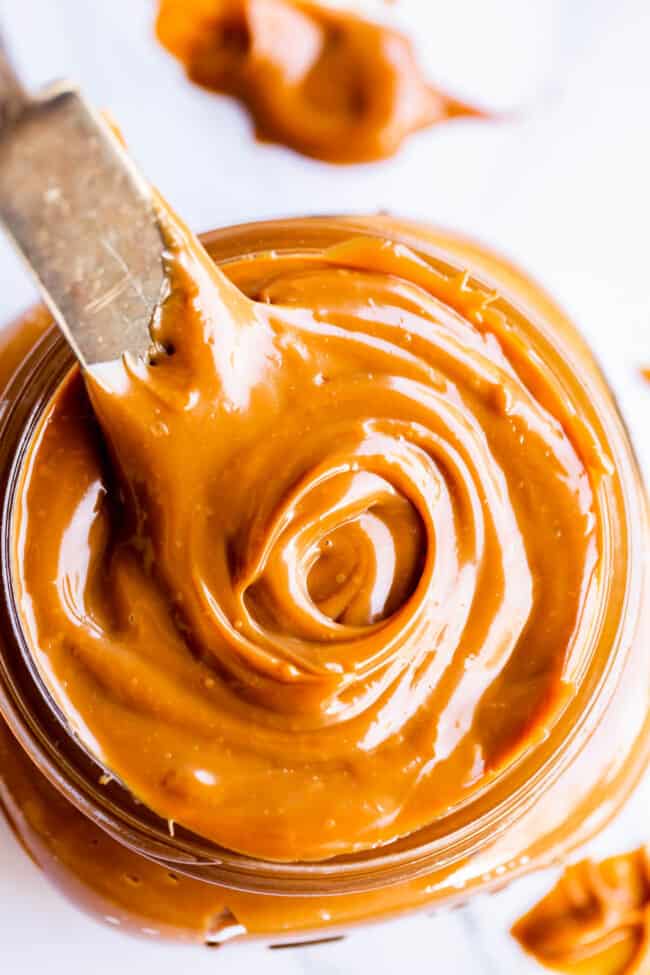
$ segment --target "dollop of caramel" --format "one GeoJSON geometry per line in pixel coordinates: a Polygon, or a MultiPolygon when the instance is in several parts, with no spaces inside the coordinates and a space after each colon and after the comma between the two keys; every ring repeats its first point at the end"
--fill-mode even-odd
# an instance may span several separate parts
{"type": "Polygon", "coordinates": [[[541,963],[556,970],[577,975],[643,975],[650,970],[650,855],[644,847],[634,852],[610,858],[601,863],[586,860],[568,868],[558,883],[544,899],[514,926],[513,933],[522,946],[541,963]]]}
{"type": "Polygon", "coordinates": [[[157,35],[163,45],[182,62],[190,79],[206,88],[239,98],[250,111],[260,138],[285,144],[304,154],[331,162],[350,163],[377,160],[394,154],[410,133],[449,118],[484,114],[427,83],[417,63],[411,42],[400,32],[346,12],[303,0],[161,0],[157,22],[157,35]]]}
{"type": "Polygon", "coordinates": [[[317,860],[385,844],[425,826],[482,790],[549,727],[558,706],[571,694],[571,659],[582,650],[599,560],[599,516],[594,487],[607,465],[599,444],[532,345],[524,321],[468,278],[381,236],[354,238],[322,252],[259,253],[228,266],[230,281],[175,219],[166,215],[171,289],[154,334],[167,351],[150,364],[125,360],[86,377],[94,414],[79,374],[73,372],[46,409],[25,464],[15,518],[14,575],[23,621],[41,671],[78,736],[155,812],[229,848],[280,861],[317,860]],[[106,453],[96,416],[110,444],[106,453]]]}

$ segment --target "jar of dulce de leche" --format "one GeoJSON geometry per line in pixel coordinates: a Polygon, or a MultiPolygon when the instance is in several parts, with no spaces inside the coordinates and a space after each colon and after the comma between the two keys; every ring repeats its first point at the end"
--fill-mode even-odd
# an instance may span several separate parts
{"type": "Polygon", "coordinates": [[[170,355],[129,376],[132,399],[92,403],[62,338],[40,311],[8,333],[0,371],[4,387],[0,432],[2,578],[0,625],[0,799],[20,841],[48,876],[74,901],[104,921],[131,931],[216,945],[241,937],[294,943],[337,936],[361,922],[458,902],[558,859],[600,829],[628,797],[645,765],[650,742],[646,504],[639,469],[615,402],[584,340],[547,295],[517,269],[467,239],[417,224],[381,216],[283,220],[224,229],[201,238],[223,275],[217,312],[197,311],[209,271],[185,258],[173,275],[164,336],[170,355]],[[94,415],[120,415],[124,448],[105,447],[94,415]]]}

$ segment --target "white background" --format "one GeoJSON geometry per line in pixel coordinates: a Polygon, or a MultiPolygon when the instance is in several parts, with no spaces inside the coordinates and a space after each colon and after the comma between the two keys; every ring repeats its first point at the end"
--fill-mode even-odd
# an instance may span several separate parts
{"type": "MultiPolygon", "coordinates": [[[[96,104],[112,110],[145,172],[197,230],[255,218],[304,213],[389,210],[462,230],[491,244],[534,273],[565,306],[589,338],[617,392],[647,471],[650,467],[650,388],[639,380],[638,366],[650,363],[650,4],[644,0],[402,0],[395,7],[369,2],[363,5],[403,24],[415,37],[430,77],[505,114],[500,124],[456,123],[414,136],[396,160],[375,166],[333,168],[251,140],[248,119],[235,104],[192,87],[152,38],[153,0],[0,0],[0,19],[24,76],[33,86],[66,73],[79,81],[96,104]]],[[[277,952],[237,945],[218,953],[133,940],[84,918],[51,889],[0,822],[0,972],[103,975],[154,969],[161,975],[211,972],[225,965],[230,975],[265,973],[331,975],[368,969],[381,975],[403,970],[411,975],[517,975],[537,971],[506,935],[509,924],[554,879],[552,874],[525,879],[497,896],[479,898],[463,911],[378,926],[335,945],[277,952]]],[[[593,848],[599,854],[625,849],[650,837],[650,780],[593,848]]],[[[0,238],[0,321],[32,302],[33,290],[7,244],[0,238]]]]}

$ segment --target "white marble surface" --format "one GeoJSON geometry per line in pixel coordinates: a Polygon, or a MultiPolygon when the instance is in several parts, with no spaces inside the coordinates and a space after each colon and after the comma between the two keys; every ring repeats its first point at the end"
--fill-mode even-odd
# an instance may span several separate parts
{"type": "MultiPolygon", "coordinates": [[[[403,0],[395,6],[364,3],[413,30],[432,77],[510,114],[512,120],[498,125],[460,124],[436,129],[412,139],[398,159],[386,164],[348,169],[333,168],[251,141],[248,122],[237,106],[191,87],[151,38],[153,2],[139,0],[0,0],[0,17],[24,73],[33,85],[66,73],[78,79],[98,105],[111,109],[145,171],[197,230],[251,218],[311,212],[369,211],[385,208],[467,231],[502,250],[532,271],[564,303],[592,342],[617,392],[646,468],[650,472],[650,389],[638,379],[637,366],[650,362],[650,283],[648,235],[650,224],[650,4],[639,0],[444,0],[403,0]]],[[[552,875],[529,878],[461,912],[376,926],[334,945],[279,952],[237,946],[220,953],[135,941],[85,919],[52,891],[0,823],[0,972],[112,975],[116,970],[203,973],[226,965],[230,974],[333,975],[371,968],[377,973],[525,974],[537,970],[507,937],[508,924],[550,883],[552,875]]],[[[650,838],[650,784],[648,780],[620,817],[593,845],[597,853],[613,852],[650,838]]],[[[0,321],[26,305],[33,298],[32,287],[5,242],[0,239],[0,321]]]]}

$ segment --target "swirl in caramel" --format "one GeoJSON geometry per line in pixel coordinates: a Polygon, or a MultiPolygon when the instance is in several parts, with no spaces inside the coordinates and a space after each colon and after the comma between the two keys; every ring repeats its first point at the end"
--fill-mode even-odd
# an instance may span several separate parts
{"type": "Polygon", "coordinates": [[[356,237],[322,252],[262,252],[232,263],[228,279],[172,217],[167,218],[171,291],[154,332],[167,351],[153,363],[116,363],[88,379],[92,404],[110,444],[106,452],[81,377],[74,371],[52,400],[32,442],[16,516],[15,575],[24,624],[42,673],[74,730],[107,767],[155,812],[233,850],[279,861],[316,860],[386,844],[429,824],[483,790],[550,728],[558,708],[571,696],[575,660],[586,643],[600,557],[597,484],[610,465],[605,451],[537,352],[524,319],[476,281],[384,237],[356,237]]]}

